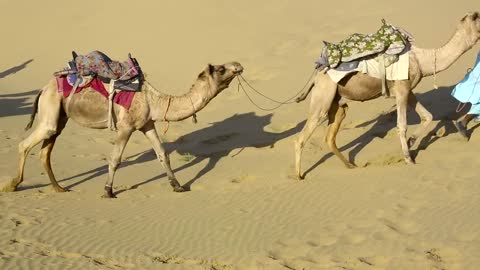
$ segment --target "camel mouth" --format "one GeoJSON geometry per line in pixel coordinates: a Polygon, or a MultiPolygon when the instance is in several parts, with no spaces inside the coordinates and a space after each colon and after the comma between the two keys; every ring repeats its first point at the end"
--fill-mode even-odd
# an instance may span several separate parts
{"type": "Polygon", "coordinates": [[[242,74],[243,72],[243,68],[240,69],[233,72],[234,76],[237,76],[242,74]]]}

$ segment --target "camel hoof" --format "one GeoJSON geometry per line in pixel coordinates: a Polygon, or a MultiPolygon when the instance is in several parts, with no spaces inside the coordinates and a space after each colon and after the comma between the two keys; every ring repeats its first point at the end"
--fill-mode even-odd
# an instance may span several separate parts
{"type": "Polygon", "coordinates": [[[173,191],[176,192],[185,192],[186,190],[184,187],[180,186],[175,186],[177,187],[173,187],[173,191]]]}
{"type": "Polygon", "coordinates": [[[59,187],[54,187],[54,191],[57,192],[61,193],[66,192],[70,192],[70,190],[65,188],[59,187]]]}
{"type": "Polygon", "coordinates": [[[405,158],[405,162],[408,164],[412,164],[413,166],[415,163],[415,162],[410,156],[406,156],[405,158]]]}
{"type": "Polygon", "coordinates": [[[106,193],[105,194],[101,196],[101,198],[110,199],[117,198],[115,195],[106,193]]]}
{"type": "Polygon", "coordinates": [[[102,198],[118,198],[113,194],[112,187],[106,186],[105,186],[105,192],[103,196],[102,194],[102,198]]]}
{"type": "Polygon", "coordinates": [[[16,191],[17,187],[18,186],[13,183],[16,182],[14,178],[13,180],[4,183],[0,183],[0,192],[12,192],[16,191]]]}
{"type": "Polygon", "coordinates": [[[351,169],[357,168],[358,167],[354,164],[350,163],[345,163],[346,168],[351,169]]]}

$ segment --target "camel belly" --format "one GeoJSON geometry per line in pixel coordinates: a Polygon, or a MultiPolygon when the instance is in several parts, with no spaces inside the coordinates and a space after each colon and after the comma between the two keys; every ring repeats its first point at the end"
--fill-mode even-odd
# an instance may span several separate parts
{"type": "Polygon", "coordinates": [[[355,73],[346,77],[339,82],[337,88],[339,94],[343,97],[350,100],[359,101],[364,101],[376,98],[380,96],[382,91],[381,86],[381,80],[361,73],[355,73]]]}
{"type": "MultiPolygon", "coordinates": [[[[69,105],[67,114],[69,118],[70,118],[79,124],[83,126],[94,128],[107,128],[108,108],[108,100],[103,96],[97,92],[92,90],[86,89],[76,94],[72,97],[69,105]]],[[[67,111],[66,104],[66,99],[63,100],[64,106],[67,111]]]]}

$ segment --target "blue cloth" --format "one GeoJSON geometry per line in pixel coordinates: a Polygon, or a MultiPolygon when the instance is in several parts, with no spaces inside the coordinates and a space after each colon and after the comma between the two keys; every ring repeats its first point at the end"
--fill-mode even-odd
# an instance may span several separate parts
{"type": "Polygon", "coordinates": [[[471,103],[472,105],[468,114],[475,114],[479,115],[476,119],[480,119],[480,53],[477,56],[475,65],[473,69],[465,75],[464,79],[457,84],[451,93],[454,98],[463,103],[471,103]]]}

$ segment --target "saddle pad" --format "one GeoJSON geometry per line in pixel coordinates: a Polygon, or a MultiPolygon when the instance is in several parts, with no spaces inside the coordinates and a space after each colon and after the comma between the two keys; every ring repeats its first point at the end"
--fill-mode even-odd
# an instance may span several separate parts
{"type": "MultiPolygon", "coordinates": [[[[375,58],[373,59],[365,60],[361,60],[357,68],[349,71],[342,71],[334,69],[327,70],[327,73],[334,82],[337,83],[347,75],[353,72],[361,72],[369,75],[373,77],[381,79],[379,63],[375,58]]],[[[409,63],[409,52],[407,51],[399,56],[399,60],[388,66],[385,70],[386,80],[404,80],[408,79],[409,63]]]]}
{"type": "MultiPolygon", "coordinates": [[[[118,104],[124,108],[129,109],[133,100],[134,96],[136,92],[123,91],[116,93],[113,99],[114,103],[118,104]]],[[[93,89],[101,94],[108,100],[108,93],[105,88],[104,84],[97,78],[94,78],[91,82],[81,87],[77,87],[75,93],[79,93],[84,89],[89,87],[93,89]]],[[[62,92],[64,97],[68,97],[73,88],[68,82],[67,77],[63,76],[61,77],[56,77],[57,83],[57,88],[59,92],[62,92]]]]}

